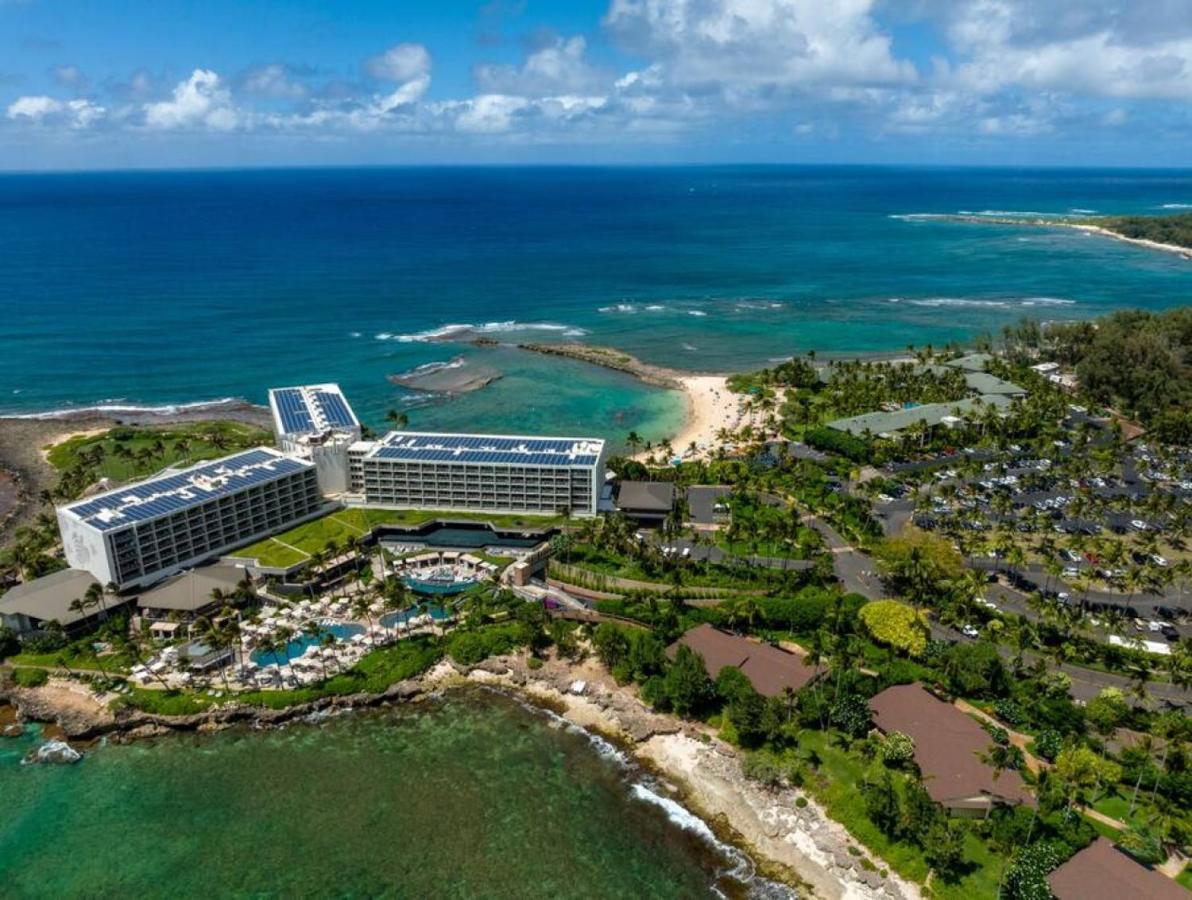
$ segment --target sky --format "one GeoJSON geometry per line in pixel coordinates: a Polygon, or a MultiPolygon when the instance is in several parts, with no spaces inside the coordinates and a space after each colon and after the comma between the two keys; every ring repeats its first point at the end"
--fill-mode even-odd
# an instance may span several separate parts
{"type": "Polygon", "coordinates": [[[531,164],[796,163],[1178,167],[1192,162],[1192,0],[451,0],[151,0],[0,0],[0,170],[238,166],[461,163],[531,164]]]}

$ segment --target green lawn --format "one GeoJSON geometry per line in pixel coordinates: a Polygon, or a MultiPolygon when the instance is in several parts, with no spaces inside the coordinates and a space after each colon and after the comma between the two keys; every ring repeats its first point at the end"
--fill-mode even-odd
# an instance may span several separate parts
{"type": "MultiPolygon", "coordinates": [[[[821,759],[817,776],[809,778],[806,787],[809,793],[825,807],[831,817],[845,826],[854,838],[888,863],[900,875],[921,884],[926,878],[930,868],[920,849],[913,844],[892,840],[880,831],[866,816],[864,800],[857,788],[870,762],[830,742],[828,733],[805,729],[799,736],[799,747],[805,752],[814,751],[821,759]]],[[[994,897],[997,892],[1001,860],[977,835],[970,833],[965,839],[965,858],[976,867],[953,884],[933,879],[932,892],[934,896],[967,900],[974,897],[994,897]]]]}
{"type": "Polygon", "coordinates": [[[1123,788],[1124,793],[1108,795],[1097,800],[1092,806],[1096,811],[1130,825],[1145,825],[1146,812],[1145,801],[1147,795],[1145,791],[1141,791],[1139,795],[1139,802],[1136,806],[1132,816],[1129,811],[1130,803],[1130,793],[1128,789],[1123,788]]]}
{"type": "Polygon", "coordinates": [[[161,426],[124,426],[112,429],[100,435],[73,438],[55,446],[48,451],[47,460],[57,469],[65,471],[79,464],[84,457],[102,447],[102,459],[97,465],[88,465],[88,477],[92,481],[105,477],[122,482],[150,475],[168,466],[191,463],[220,457],[238,450],[274,442],[271,434],[254,426],[233,422],[206,421],[181,425],[161,426]],[[126,457],[117,448],[129,451],[133,457],[126,457]]]}
{"type": "Polygon", "coordinates": [[[496,528],[519,528],[544,529],[561,525],[563,517],[493,515],[450,511],[396,510],[348,507],[303,524],[280,534],[235,551],[233,555],[258,559],[261,565],[273,567],[290,567],[321,551],[333,540],[342,548],[352,539],[367,535],[373,527],[384,524],[415,526],[438,519],[483,522],[491,523],[496,528]]]}
{"type": "Polygon", "coordinates": [[[1177,882],[1190,891],[1192,891],[1192,865],[1187,865],[1177,878],[1177,882]]]}

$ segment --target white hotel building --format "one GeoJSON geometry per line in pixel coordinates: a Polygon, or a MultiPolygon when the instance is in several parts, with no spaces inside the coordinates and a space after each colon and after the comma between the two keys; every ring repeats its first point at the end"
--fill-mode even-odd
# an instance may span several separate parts
{"type": "Polygon", "coordinates": [[[101,584],[114,583],[121,588],[146,586],[170,574],[198,564],[235,547],[271,535],[323,511],[327,505],[319,489],[314,462],[289,456],[264,446],[179,470],[167,470],[149,479],[59,507],[57,515],[67,562],[72,568],[89,571],[101,584]]]}
{"type": "Polygon", "coordinates": [[[523,436],[391,432],[379,441],[355,443],[348,452],[350,493],[345,500],[370,506],[515,514],[555,515],[564,510],[578,516],[596,515],[604,474],[604,441],[587,438],[550,438],[523,436]]]}
{"type": "Polygon", "coordinates": [[[279,448],[285,453],[312,461],[316,467],[320,487],[324,494],[341,494],[348,490],[348,448],[361,439],[363,428],[337,383],[270,389],[269,403],[279,448]]]}

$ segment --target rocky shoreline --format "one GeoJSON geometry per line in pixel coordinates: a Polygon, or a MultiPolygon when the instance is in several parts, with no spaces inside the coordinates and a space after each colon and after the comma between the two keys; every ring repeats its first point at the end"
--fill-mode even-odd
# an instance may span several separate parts
{"type": "Polygon", "coordinates": [[[709,824],[719,837],[749,853],[765,876],[795,886],[802,893],[832,900],[839,898],[919,898],[919,888],[888,872],[884,862],[869,855],[813,801],[790,788],[771,789],[744,777],[738,752],[698,725],[655,713],[642,704],[632,689],[617,685],[599,663],[592,660],[577,664],[555,659],[533,669],[525,655],[493,658],[467,668],[445,660],[421,677],[396,683],[383,692],[326,697],[278,710],[231,702],[191,716],[165,716],[129,710],[112,712],[98,702],[89,710],[79,703],[64,704],[47,689],[0,688],[0,703],[11,703],[22,720],[56,723],[55,732],[77,745],[100,740],[127,742],[150,739],[177,732],[213,732],[236,727],[269,728],[355,710],[418,702],[458,687],[481,685],[510,692],[618,745],[649,770],[677,788],[685,805],[709,824]]]}
{"type": "Polygon", "coordinates": [[[548,356],[555,356],[578,361],[631,375],[644,383],[671,390],[683,390],[682,378],[686,373],[646,363],[623,351],[613,348],[574,342],[562,343],[524,343],[516,345],[522,350],[548,356]]]}

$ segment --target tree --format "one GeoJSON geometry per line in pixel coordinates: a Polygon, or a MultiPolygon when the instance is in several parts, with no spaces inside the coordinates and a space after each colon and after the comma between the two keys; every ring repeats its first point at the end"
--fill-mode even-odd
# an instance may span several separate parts
{"type": "Polygon", "coordinates": [[[926,647],[929,633],[924,615],[911,607],[893,600],[878,600],[865,604],[858,615],[874,639],[910,656],[921,656],[926,647]]]}
{"type": "Polygon", "coordinates": [[[592,636],[592,643],[598,657],[607,668],[612,670],[628,657],[629,642],[621,628],[610,623],[601,623],[595,629],[592,636]]]}
{"type": "Polygon", "coordinates": [[[1012,859],[1003,884],[1003,896],[1010,900],[1052,900],[1053,896],[1046,876],[1061,863],[1062,856],[1055,845],[1049,841],[1038,841],[1019,850],[1012,859]]]}
{"type": "Polygon", "coordinates": [[[707,674],[704,662],[701,656],[685,645],[680,645],[674,659],[668,668],[664,676],[665,691],[675,712],[682,716],[688,716],[697,714],[704,709],[713,697],[713,685],[707,674]]]}
{"type": "Polygon", "coordinates": [[[865,699],[857,694],[849,692],[838,697],[833,704],[829,714],[830,722],[850,738],[858,738],[863,736],[869,731],[871,724],[871,712],[865,699]]]}
{"type": "Polygon", "coordinates": [[[1055,760],[1054,773],[1083,802],[1089,802],[1085,799],[1091,789],[1094,797],[1101,792],[1103,787],[1116,784],[1121,778],[1121,766],[1102,758],[1089,748],[1084,746],[1066,748],[1058,753],[1055,760]]]}
{"type": "Polygon", "coordinates": [[[889,765],[898,766],[904,765],[914,759],[914,753],[915,749],[913,739],[901,732],[891,731],[882,741],[879,747],[879,754],[883,761],[889,765]]]}
{"type": "Polygon", "coordinates": [[[875,781],[863,783],[861,788],[867,817],[885,834],[892,837],[897,833],[901,819],[901,810],[898,796],[891,773],[883,770],[875,781]]]}
{"type": "Polygon", "coordinates": [[[944,881],[954,881],[958,875],[964,859],[963,847],[965,832],[960,823],[950,820],[944,816],[937,816],[922,835],[921,840],[926,858],[944,881]]]}

